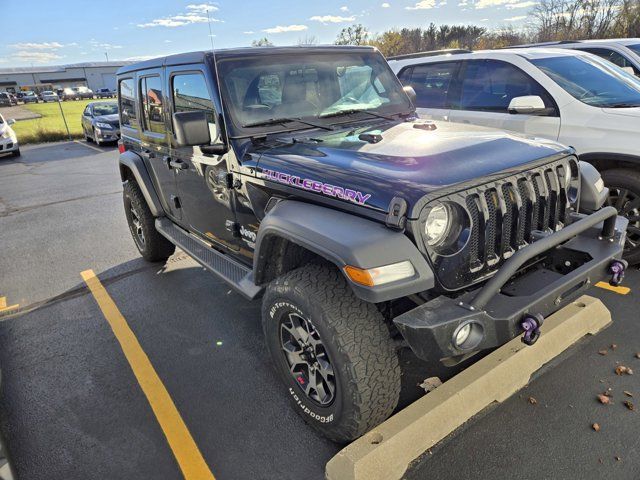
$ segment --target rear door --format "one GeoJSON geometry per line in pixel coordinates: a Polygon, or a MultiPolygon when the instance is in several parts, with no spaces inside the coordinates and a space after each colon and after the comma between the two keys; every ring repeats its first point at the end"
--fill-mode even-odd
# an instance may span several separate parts
{"type": "Polygon", "coordinates": [[[428,63],[410,66],[399,72],[398,76],[403,85],[412,86],[416,93],[416,108],[420,117],[436,120],[447,120],[450,112],[450,97],[455,91],[455,82],[460,66],[460,62],[453,61],[447,62],[428,63]]]}
{"type": "Polygon", "coordinates": [[[557,140],[560,132],[560,119],[558,107],[550,94],[536,81],[517,66],[501,60],[485,59],[465,61],[460,73],[460,82],[459,97],[451,99],[450,121],[473,124],[557,140]],[[509,114],[508,107],[513,98],[532,95],[541,97],[548,111],[543,114],[509,114]]]}
{"type": "MultiPolygon", "coordinates": [[[[176,176],[184,218],[188,224],[190,229],[234,252],[240,251],[235,216],[235,190],[229,187],[229,178],[228,155],[204,154],[199,147],[178,147],[175,142],[175,136],[172,135],[171,142],[170,163],[176,176]]],[[[205,69],[200,65],[167,67],[167,87],[171,105],[170,117],[174,112],[195,111],[204,111],[208,114],[212,144],[222,142],[216,123],[217,116],[212,98],[212,87],[205,69]]]]}
{"type": "MultiPolygon", "coordinates": [[[[172,218],[180,220],[182,216],[177,191],[177,185],[174,171],[168,167],[169,152],[168,137],[166,126],[166,101],[163,90],[163,72],[161,68],[141,71],[135,80],[136,84],[139,118],[136,119],[137,129],[139,133],[139,152],[152,175],[155,185],[158,190],[166,212],[172,218]]],[[[125,104],[120,106],[126,108],[125,104]]]]}

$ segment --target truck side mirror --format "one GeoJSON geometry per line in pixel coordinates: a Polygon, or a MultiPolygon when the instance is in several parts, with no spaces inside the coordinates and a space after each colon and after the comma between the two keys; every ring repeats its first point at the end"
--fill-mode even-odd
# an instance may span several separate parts
{"type": "Polygon", "coordinates": [[[511,101],[508,107],[509,114],[537,114],[546,112],[547,109],[542,98],[538,96],[533,95],[527,96],[514,97],[511,101]]]}
{"type": "Polygon", "coordinates": [[[411,86],[404,86],[402,90],[406,93],[410,100],[413,105],[415,106],[417,99],[417,95],[413,87],[411,86]]]}
{"type": "Polygon", "coordinates": [[[7,121],[7,125],[11,125],[15,124],[15,119],[8,119],[7,121]]]}
{"type": "Polygon", "coordinates": [[[188,111],[186,112],[175,112],[172,117],[177,146],[182,147],[208,145],[211,140],[208,120],[206,111],[188,111]]]}

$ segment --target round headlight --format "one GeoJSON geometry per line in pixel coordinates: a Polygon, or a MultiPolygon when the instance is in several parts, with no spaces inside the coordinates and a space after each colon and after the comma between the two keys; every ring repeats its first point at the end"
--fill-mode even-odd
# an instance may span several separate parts
{"type": "Polygon", "coordinates": [[[468,340],[472,330],[472,324],[468,323],[460,328],[455,334],[454,338],[454,342],[456,347],[460,347],[462,345],[468,340]]]}
{"type": "Polygon", "coordinates": [[[431,209],[427,217],[424,228],[425,237],[426,241],[429,246],[436,246],[445,239],[450,227],[450,215],[448,207],[443,204],[438,204],[431,209]]]}

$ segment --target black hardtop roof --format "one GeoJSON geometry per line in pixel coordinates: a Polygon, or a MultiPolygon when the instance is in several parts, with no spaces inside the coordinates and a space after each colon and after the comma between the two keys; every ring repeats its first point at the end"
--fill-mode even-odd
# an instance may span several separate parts
{"type": "MultiPolygon", "coordinates": [[[[325,46],[294,46],[272,47],[247,47],[223,49],[215,50],[215,54],[218,59],[227,58],[240,57],[250,55],[264,55],[297,54],[304,51],[316,53],[330,53],[338,51],[369,52],[376,51],[375,47],[367,46],[344,46],[329,45],[325,46]]],[[[170,66],[201,63],[208,57],[212,55],[212,50],[204,51],[189,52],[156,58],[124,66],[117,71],[117,75],[120,75],[135,71],[170,66]]]]}

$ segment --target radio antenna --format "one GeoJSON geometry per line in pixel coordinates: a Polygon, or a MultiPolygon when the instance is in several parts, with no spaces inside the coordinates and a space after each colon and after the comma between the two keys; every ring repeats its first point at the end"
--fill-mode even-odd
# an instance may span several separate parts
{"type": "MultiPolygon", "coordinates": [[[[213,68],[219,101],[220,101],[220,114],[223,119],[224,117],[224,103],[222,97],[220,81],[217,65],[216,56],[214,45],[212,29],[212,24],[210,16],[210,12],[211,8],[206,8],[207,19],[208,21],[209,36],[211,45],[211,49],[213,64],[213,68]]],[[[229,146],[229,141],[227,129],[225,127],[224,131],[227,143],[229,146]]]]}

